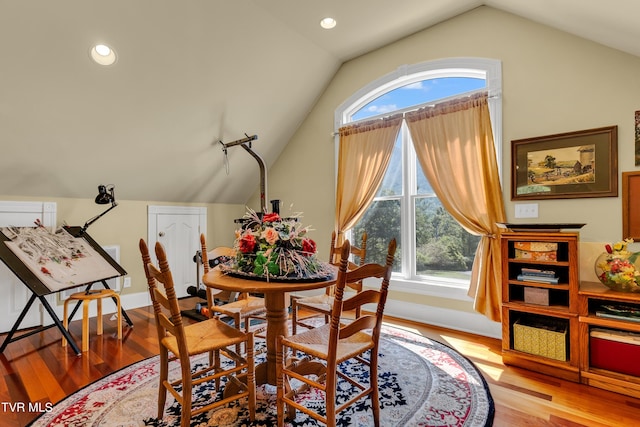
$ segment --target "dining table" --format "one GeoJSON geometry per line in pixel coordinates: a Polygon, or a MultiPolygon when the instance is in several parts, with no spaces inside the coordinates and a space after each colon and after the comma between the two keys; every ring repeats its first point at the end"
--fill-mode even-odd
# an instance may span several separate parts
{"type": "Polygon", "coordinates": [[[266,361],[256,366],[255,375],[257,385],[264,384],[276,385],[276,363],[277,339],[279,335],[289,336],[288,320],[289,316],[287,296],[292,293],[324,288],[335,285],[337,272],[336,267],[331,275],[320,279],[286,280],[265,280],[261,278],[250,276],[237,275],[222,271],[219,266],[202,275],[204,286],[223,291],[256,293],[264,295],[266,311],[266,361]]]}

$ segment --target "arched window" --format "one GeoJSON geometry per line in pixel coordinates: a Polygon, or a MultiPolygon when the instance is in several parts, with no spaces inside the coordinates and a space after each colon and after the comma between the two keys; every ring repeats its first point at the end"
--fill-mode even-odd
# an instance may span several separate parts
{"type": "MultiPolygon", "coordinates": [[[[395,144],[391,162],[375,198],[365,215],[351,231],[351,238],[357,242],[365,229],[368,235],[367,260],[381,262],[390,238],[395,237],[399,244],[394,272],[394,289],[446,296],[465,295],[469,285],[469,275],[479,237],[468,233],[448,213],[434,193],[417,160],[407,127],[404,123],[395,144]]],[[[474,58],[456,58],[428,62],[404,67],[366,86],[351,97],[336,110],[336,129],[346,124],[413,110],[429,105],[482,91],[488,92],[496,152],[501,157],[501,74],[499,61],[474,58]]]]}

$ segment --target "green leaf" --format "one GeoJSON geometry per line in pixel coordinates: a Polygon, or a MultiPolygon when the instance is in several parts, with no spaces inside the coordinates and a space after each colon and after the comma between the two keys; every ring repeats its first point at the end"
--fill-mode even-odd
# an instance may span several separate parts
{"type": "Polygon", "coordinates": [[[279,275],[280,271],[279,268],[277,264],[273,262],[269,262],[267,265],[267,267],[269,274],[278,275],[279,275]]]}

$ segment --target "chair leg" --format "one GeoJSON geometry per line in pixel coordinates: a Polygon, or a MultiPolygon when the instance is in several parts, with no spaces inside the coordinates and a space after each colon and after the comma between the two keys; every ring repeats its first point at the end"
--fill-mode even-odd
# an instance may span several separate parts
{"type": "Polygon", "coordinates": [[[97,331],[96,335],[102,335],[103,333],[103,328],[102,307],[102,299],[100,298],[96,300],[97,306],[97,331]]]}
{"type": "MultiPolygon", "coordinates": [[[[326,423],[327,427],[336,427],[336,398],[337,376],[335,372],[329,376],[329,367],[327,367],[326,388],[325,400],[326,416],[326,423]]],[[[333,369],[337,369],[337,366],[333,366],[333,369]]]]}
{"type": "Polygon", "coordinates": [[[122,312],[121,301],[119,295],[116,294],[115,297],[116,297],[117,313],[117,334],[118,340],[122,340],[122,312]]]}
{"type": "Polygon", "coordinates": [[[89,342],[89,300],[83,300],[83,308],[82,331],[82,352],[88,352],[89,342]]]}
{"type": "Polygon", "coordinates": [[[277,398],[277,427],[284,427],[284,416],[285,418],[284,409],[284,374],[283,370],[284,364],[284,359],[283,355],[285,350],[280,337],[277,338],[276,357],[276,376],[277,398]]]}
{"type": "Polygon", "coordinates": [[[370,357],[370,385],[371,389],[370,398],[372,403],[372,407],[374,422],[374,427],[379,427],[380,423],[380,406],[378,388],[378,354],[372,350],[370,357]]]}
{"type": "MultiPolygon", "coordinates": [[[[234,315],[234,324],[236,329],[241,330],[242,322],[241,317],[239,313],[238,313],[234,315]]],[[[242,354],[241,344],[239,343],[240,344],[236,344],[235,348],[237,354],[242,354]]]]}
{"type": "Polygon", "coordinates": [[[182,387],[181,422],[181,427],[190,427],[191,416],[192,410],[192,394],[193,390],[192,388],[191,367],[184,364],[181,366],[182,372],[182,387]]]}
{"type": "Polygon", "coordinates": [[[294,299],[291,304],[292,325],[292,335],[296,335],[297,331],[297,323],[298,319],[297,312],[297,304],[295,300],[296,299],[294,299]]]}
{"type": "MultiPolygon", "coordinates": [[[[297,334],[298,318],[298,306],[297,302],[294,298],[291,303],[291,307],[292,321],[291,320],[292,328],[292,335],[296,335],[297,334]]],[[[292,353],[292,357],[297,357],[297,350],[293,348],[292,353]]]]}
{"type": "MultiPolygon", "coordinates": [[[[220,352],[221,351],[217,350],[216,349],[213,353],[213,358],[214,356],[213,362],[217,372],[221,365],[220,352]]],[[[218,389],[219,391],[221,382],[220,378],[215,379],[215,385],[217,391],[218,389]]]]}
{"type": "Polygon", "coordinates": [[[247,348],[246,356],[247,364],[247,385],[249,394],[248,399],[248,405],[249,409],[250,421],[255,421],[256,405],[256,393],[255,374],[254,367],[255,369],[254,358],[254,346],[253,335],[248,334],[245,344],[247,348]]]}
{"type": "Polygon", "coordinates": [[[161,345],[160,352],[160,364],[159,381],[158,408],[158,419],[161,420],[164,414],[164,408],[166,401],[166,397],[168,390],[166,389],[164,384],[168,377],[168,352],[166,348],[161,345]]]}
{"type": "MultiPolygon", "coordinates": [[[[68,330],[68,304],[70,300],[71,299],[66,299],[64,303],[63,324],[64,329],[68,330]]],[[[62,341],[62,346],[65,347],[67,346],[67,341],[63,334],[62,341]]]]}

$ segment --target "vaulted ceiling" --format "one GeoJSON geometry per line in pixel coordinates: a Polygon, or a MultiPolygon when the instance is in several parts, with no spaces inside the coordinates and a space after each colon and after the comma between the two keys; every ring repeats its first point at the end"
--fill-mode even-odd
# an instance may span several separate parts
{"type": "Polygon", "coordinates": [[[98,184],[115,183],[119,199],[190,202],[244,203],[257,189],[258,169],[254,160],[241,149],[230,149],[228,172],[219,140],[226,143],[257,134],[253,147],[271,166],[342,63],[479,6],[486,5],[640,56],[639,2],[635,0],[397,0],[112,0],[106,3],[92,0],[0,0],[0,195],[93,198],[98,184]],[[117,63],[101,68],[89,59],[89,49],[96,43],[107,43],[117,51],[117,63]],[[322,30],[318,22],[327,15],[339,22],[334,30],[322,30]]]}

